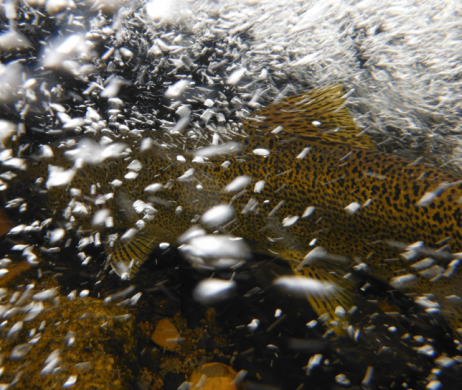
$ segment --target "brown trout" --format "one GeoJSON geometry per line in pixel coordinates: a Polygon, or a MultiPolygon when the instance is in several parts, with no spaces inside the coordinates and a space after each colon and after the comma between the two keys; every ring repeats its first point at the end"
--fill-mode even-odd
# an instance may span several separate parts
{"type": "MultiPolygon", "coordinates": [[[[78,169],[71,184],[65,188],[45,188],[45,179],[39,186],[46,194],[49,210],[56,210],[55,221],[65,217],[74,229],[98,231],[89,222],[96,211],[106,210],[113,220],[113,229],[119,229],[119,237],[129,229],[128,240],[109,238],[106,246],[112,267],[120,275],[131,278],[160,242],[176,243],[179,236],[192,226],[201,222],[200,216],[215,205],[231,205],[234,209],[234,219],[212,230],[244,238],[254,251],[288,260],[296,274],[335,284],[338,288],[333,295],[309,294],[308,298],[318,314],[328,313],[334,317],[339,305],[347,311],[354,303],[354,290],[347,276],[352,267],[363,269],[393,286],[416,294],[439,309],[455,332],[462,332],[462,306],[458,305],[462,291],[462,272],[456,268],[462,245],[462,177],[421,163],[413,163],[403,158],[376,151],[368,137],[360,134],[347,110],[340,86],[332,86],[282,100],[254,113],[244,125],[234,144],[220,153],[219,147],[190,151],[161,149],[135,154],[78,169]],[[71,215],[77,201],[86,208],[87,217],[71,215]],[[236,190],[226,187],[238,177],[243,185],[236,190]],[[127,167],[135,161],[138,168],[127,177],[127,167]],[[140,209],[150,216],[139,226],[140,209]],[[200,157],[210,152],[209,158],[200,157]]],[[[48,177],[48,164],[68,168],[61,155],[44,161],[32,162],[24,174],[34,179],[48,177]]]]}

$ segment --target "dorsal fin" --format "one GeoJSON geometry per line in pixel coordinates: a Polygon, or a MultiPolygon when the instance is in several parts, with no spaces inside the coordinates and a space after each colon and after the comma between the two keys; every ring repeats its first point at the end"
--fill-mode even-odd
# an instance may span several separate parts
{"type": "Polygon", "coordinates": [[[343,95],[343,87],[339,84],[321,88],[299,95],[286,98],[262,109],[253,114],[246,123],[246,131],[250,133],[255,131],[262,132],[270,132],[282,125],[284,133],[315,137],[332,142],[349,144],[358,147],[370,149],[374,149],[374,145],[368,136],[360,133],[356,126],[354,121],[345,105],[346,100],[343,95]]]}

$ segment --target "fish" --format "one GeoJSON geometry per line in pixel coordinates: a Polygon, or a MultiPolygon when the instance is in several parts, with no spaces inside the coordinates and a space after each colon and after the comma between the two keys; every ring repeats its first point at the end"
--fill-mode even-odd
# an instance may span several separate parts
{"type": "Polygon", "coordinates": [[[462,248],[462,177],[448,170],[378,151],[369,136],[359,131],[347,108],[342,85],[332,85],[283,99],[255,112],[243,123],[241,131],[230,144],[183,148],[157,144],[149,150],[135,152],[76,169],[59,149],[54,156],[28,161],[28,169],[18,172],[20,182],[33,181],[32,202],[54,212],[54,220],[66,219],[66,228],[82,232],[104,232],[108,262],[117,274],[126,279],[133,278],[159,243],[178,244],[181,236],[192,226],[201,225],[205,231],[243,238],[253,251],[286,260],[296,276],[327,283],[335,288],[323,293],[314,291],[306,294],[316,313],[338,320],[355,304],[355,287],[350,273],[355,269],[366,269],[368,273],[407,293],[413,293],[437,307],[457,338],[462,334],[462,273],[459,266],[462,248]],[[50,165],[72,173],[72,183],[60,186],[47,186],[50,165]],[[218,205],[231,207],[231,214],[225,223],[208,224],[203,215],[218,205]],[[109,227],[92,225],[92,216],[101,210],[112,219],[109,227]],[[85,213],[72,213],[76,204],[85,205],[85,213]]]}

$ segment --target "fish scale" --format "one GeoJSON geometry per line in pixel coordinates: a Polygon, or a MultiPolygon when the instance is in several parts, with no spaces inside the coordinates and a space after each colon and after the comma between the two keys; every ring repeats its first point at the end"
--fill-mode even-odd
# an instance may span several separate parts
{"type": "MultiPolygon", "coordinates": [[[[335,310],[339,305],[348,310],[354,303],[354,286],[352,281],[344,277],[357,262],[366,262],[370,274],[390,283],[399,275],[414,274],[416,280],[403,291],[421,294],[434,294],[445,318],[455,331],[462,329],[462,308],[445,297],[462,294],[461,273],[458,269],[450,276],[431,281],[409,266],[430,253],[444,269],[456,257],[447,252],[437,252],[439,242],[451,236],[450,247],[453,252],[461,251],[462,184],[450,186],[426,205],[418,206],[425,194],[439,189],[442,183],[457,183],[461,178],[455,174],[420,163],[412,164],[406,159],[376,151],[368,137],[360,135],[346,108],[340,86],[335,85],[283,100],[256,112],[243,126],[244,137],[240,151],[211,157],[203,164],[192,163],[195,151],[186,154],[185,162],[178,162],[174,152],[158,148],[153,151],[136,153],[132,156],[140,161],[143,168],[134,180],[123,179],[130,161],[121,158],[79,170],[70,186],[82,189],[82,200],[91,198],[91,184],[99,184],[98,193],[114,193],[114,199],[108,200],[105,205],[114,217],[114,227],[122,233],[139,219],[132,206],[135,200],[151,201],[157,212],[156,217],[129,242],[118,240],[106,246],[114,270],[120,275],[132,277],[159,242],[175,243],[178,237],[192,225],[196,218],[212,207],[221,204],[231,204],[235,210],[235,221],[219,228],[220,232],[243,237],[255,251],[288,260],[295,273],[337,285],[336,291],[324,295],[313,293],[306,296],[320,316],[326,312],[336,319],[335,310]],[[317,238],[317,245],[344,262],[324,260],[298,267],[312,247],[308,243],[317,238]],[[235,178],[244,175],[253,178],[242,193],[223,190],[235,178]],[[400,256],[409,245],[419,241],[425,242],[426,253],[422,248],[415,260],[409,261],[400,256]],[[144,188],[155,182],[171,186],[155,193],[155,197],[144,192],[144,188]],[[344,209],[355,201],[362,206],[352,215],[344,209]],[[266,184],[260,194],[253,191],[255,183],[263,180],[266,184]],[[292,226],[283,226],[283,220],[288,217],[300,217],[292,226]],[[314,206],[315,210],[310,216],[302,218],[305,208],[314,206]],[[116,179],[124,181],[120,187],[113,187],[109,183],[116,179]],[[180,178],[192,167],[195,173],[186,178],[180,178]],[[267,156],[255,154],[256,149],[270,152],[267,156]],[[303,158],[297,158],[305,148],[311,148],[303,158]],[[254,206],[242,214],[251,199],[254,206]],[[277,126],[283,126],[282,132],[272,133],[277,126]],[[221,167],[224,162],[231,163],[227,169],[221,167]],[[182,207],[182,213],[175,212],[178,206],[182,207]]],[[[47,192],[49,210],[63,210],[72,199],[65,188],[54,188],[47,192]]],[[[47,164],[71,167],[58,155],[52,159],[32,163],[25,175],[31,178],[46,177],[47,164]]],[[[90,224],[91,213],[87,218],[76,217],[75,228],[95,230],[90,224]]],[[[96,211],[96,206],[90,205],[92,212],[96,211]]]]}

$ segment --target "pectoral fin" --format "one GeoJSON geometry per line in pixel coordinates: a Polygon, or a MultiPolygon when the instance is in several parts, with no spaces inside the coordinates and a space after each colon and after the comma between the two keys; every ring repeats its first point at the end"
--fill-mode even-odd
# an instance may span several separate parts
{"type": "Polygon", "coordinates": [[[123,279],[129,279],[135,276],[141,266],[149,257],[152,252],[157,246],[161,242],[168,236],[167,232],[161,231],[154,226],[152,226],[137,232],[134,236],[129,239],[124,240],[120,238],[109,242],[106,246],[106,251],[108,254],[108,262],[117,274],[123,279]]]}

